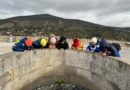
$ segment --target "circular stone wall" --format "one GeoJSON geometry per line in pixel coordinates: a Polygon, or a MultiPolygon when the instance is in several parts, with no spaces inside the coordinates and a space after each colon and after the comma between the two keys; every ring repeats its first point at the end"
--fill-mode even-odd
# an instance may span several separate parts
{"type": "Polygon", "coordinates": [[[62,50],[57,50],[53,49],[51,50],[47,49],[44,49],[40,50],[28,51],[21,53],[9,53],[4,55],[0,55],[0,90],[34,90],[40,87],[51,85],[74,85],[83,87],[86,90],[130,90],[130,66],[127,64],[115,59],[109,57],[105,57],[101,56],[98,54],[89,53],[77,51],[67,50],[66,51],[62,50]]]}

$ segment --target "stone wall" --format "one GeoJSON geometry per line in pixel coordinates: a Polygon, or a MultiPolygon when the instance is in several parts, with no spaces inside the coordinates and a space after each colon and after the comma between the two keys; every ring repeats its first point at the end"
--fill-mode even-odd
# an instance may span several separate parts
{"type": "Polygon", "coordinates": [[[114,59],[110,57],[105,57],[95,53],[95,54],[79,51],[65,50],[67,51],[62,50],[48,49],[44,49],[40,50],[28,51],[21,53],[16,53],[14,52],[3,55],[0,55],[0,90],[31,90],[37,87],[42,85],[51,83],[56,80],[62,80],[68,83],[78,84],[88,88],[91,90],[130,90],[130,67],[129,65],[118,60],[114,59]]]}

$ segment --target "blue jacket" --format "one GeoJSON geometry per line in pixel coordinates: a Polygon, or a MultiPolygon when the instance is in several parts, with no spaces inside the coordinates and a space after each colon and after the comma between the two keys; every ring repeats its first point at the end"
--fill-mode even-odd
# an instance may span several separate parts
{"type": "Polygon", "coordinates": [[[31,47],[26,47],[25,42],[27,39],[26,37],[25,37],[21,39],[19,43],[15,44],[12,48],[13,51],[22,52],[26,51],[24,50],[29,50],[33,49],[32,45],[31,47]]]}
{"type": "Polygon", "coordinates": [[[111,44],[106,41],[107,40],[102,39],[99,43],[99,51],[103,51],[107,48],[109,52],[110,50],[111,54],[110,56],[113,56],[120,57],[120,52],[111,44]]]}
{"type": "Polygon", "coordinates": [[[110,45],[111,51],[112,52],[111,55],[112,56],[120,57],[120,51],[119,51],[112,45],[110,45]]]}
{"type": "Polygon", "coordinates": [[[33,42],[33,47],[37,49],[38,48],[43,48],[40,43],[40,42],[42,38],[39,39],[33,42]]]}
{"type": "Polygon", "coordinates": [[[110,57],[111,56],[121,57],[120,56],[120,51],[117,50],[112,44],[108,43],[105,39],[101,39],[101,41],[99,43],[99,49],[98,47],[99,52],[102,51],[104,51],[105,48],[109,48],[108,49],[111,53],[110,57]]]}
{"type": "Polygon", "coordinates": [[[100,51],[99,44],[97,44],[99,43],[95,44],[95,47],[91,47],[93,46],[89,43],[89,44],[86,49],[86,51],[95,52],[99,52],[100,51]]]}

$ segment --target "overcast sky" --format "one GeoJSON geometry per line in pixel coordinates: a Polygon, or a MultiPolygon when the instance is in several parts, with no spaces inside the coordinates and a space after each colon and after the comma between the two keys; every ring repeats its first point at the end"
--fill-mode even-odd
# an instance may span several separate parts
{"type": "Polygon", "coordinates": [[[83,20],[100,24],[110,26],[117,26],[126,27],[130,27],[130,0],[0,0],[0,19],[9,18],[9,17],[25,15],[42,14],[50,14],[62,17],[64,18],[79,19],[83,20]]]}

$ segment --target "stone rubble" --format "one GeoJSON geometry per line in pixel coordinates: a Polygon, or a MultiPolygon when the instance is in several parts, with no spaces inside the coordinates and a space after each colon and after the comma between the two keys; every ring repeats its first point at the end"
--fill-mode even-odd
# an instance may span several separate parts
{"type": "Polygon", "coordinates": [[[60,85],[56,84],[53,84],[49,85],[45,85],[38,87],[32,90],[89,90],[91,89],[87,89],[79,85],[67,84],[62,84],[60,85]]]}

